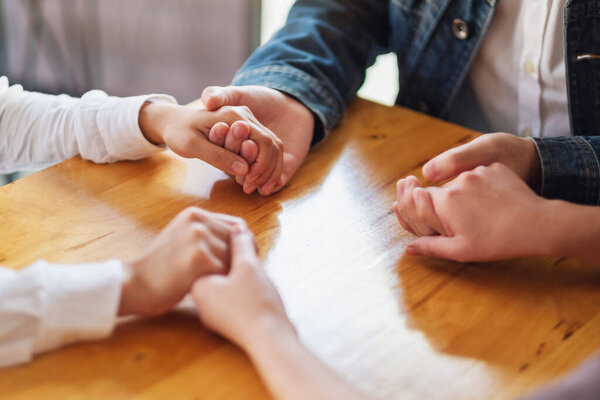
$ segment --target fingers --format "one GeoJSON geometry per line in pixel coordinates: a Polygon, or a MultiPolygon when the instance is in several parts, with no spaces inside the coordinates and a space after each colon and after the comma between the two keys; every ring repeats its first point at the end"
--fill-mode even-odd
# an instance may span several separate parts
{"type": "MultiPolygon", "coordinates": [[[[209,236],[195,244],[197,247],[197,254],[194,265],[195,272],[192,279],[196,279],[202,276],[214,274],[223,274],[227,272],[228,260],[229,257],[225,254],[220,255],[220,251],[218,243],[219,241],[213,236],[209,236]]],[[[227,249],[226,244],[224,249],[227,249]]]]}
{"type": "MultiPolygon", "coordinates": [[[[233,153],[240,153],[242,143],[249,138],[258,146],[258,153],[255,161],[248,171],[246,178],[245,192],[250,193],[257,188],[263,186],[272,179],[276,182],[283,168],[283,145],[280,139],[272,132],[258,121],[247,107],[232,107],[226,106],[214,112],[200,111],[197,119],[196,128],[201,132],[206,132],[219,122],[231,123],[231,128],[225,139],[224,147],[233,153]],[[273,178],[273,174],[277,174],[277,178],[273,178]]],[[[269,189],[275,186],[274,182],[269,189]]]]}
{"type": "Polygon", "coordinates": [[[241,92],[239,88],[231,86],[227,87],[221,87],[213,86],[205,89],[202,94],[201,99],[207,110],[213,111],[225,105],[238,105],[240,100],[241,92]]]}
{"type": "Polygon", "coordinates": [[[434,234],[429,229],[425,229],[422,224],[418,219],[416,215],[416,208],[413,196],[413,189],[421,187],[419,180],[415,176],[410,176],[406,178],[399,180],[397,184],[397,208],[399,216],[399,221],[401,220],[411,228],[408,230],[418,235],[434,234]]]}
{"type": "Polygon", "coordinates": [[[406,253],[413,256],[422,256],[449,259],[461,262],[466,254],[461,254],[462,246],[458,237],[453,237],[449,238],[444,236],[428,236],[418,238],[408,244],[406,248],[406,253]]]}
{"type": "Polygon", "coordinates": [[[486,165],[493,162],[493,157],[489,152],[493,149],[488,149],[486,145],[486,140],[482,141],[478,138],[472,142],[457,147],[441,154],[434,158],[424,165],[422,172],[424,177],[431,182],[437,182],[457,176],[462,172],[470,170],[480,165],[486,165]]]}
{"type": "Polygon", "coordinates": [[[432,189],[426,188],[422,188],[417,178],[413,176],[408,177],[397,182],[397,201],[395,204],[395,212],[400,223],[406,230],[419,236],[437,235],[445,232],[444,227],[433,206],[433,201],[429,192],[432,189]]]}
{"type": "Polygon", "coordinates": [[[248,183],[253,185],[255,188],[263,186],[273,178],[273,173],[278,175],[272,180],[276,182],[279,177],[283,168],[283,146],[280,140],[264,126],[252,124],[251,128],[250,137],[258,146],[259,150],[257,160],[251,167],[246,179],[248,183]]]}
{"type": "Polygon", "coordinates": [[[277,164],[271,173],[271,176],[267,182],[262,185],[259,189],[259,193],[264,196],[268,196],[274,192],[280,180],[283,169],[283,158],[279,157],[277,160],[277,164]]]}
{"type": "Polygon", "coordinates": [[[212,143],[218,146],[224,147],[227,135],[230,129],[228,124],[223,122],[219,122],[212,127],[208,135],[208,140],[212,143]]]}
{"type": "Polygon", "coordinates": [[[246,175],[249,169],[248,163],[239,155],[231,152],[206,140],[199,140],[195,141],[189,141],[186,155],[204,160],[215,167],[231,175],[246,175]]]}
{"type": "Polygon", "coordinates": [[[211,226],[220,225],[224,226],[223,229],[227,231],[227,235],[229,235],[231,230],[234,226],[238,226],[247,227],[245,220],[239,217],[234,216],[226,214],[211,212],[198,207],[190,207],[183,212],[189,212],[193,213],[195,220],[199,222],[211,224],[211,226]]]}
{"type": "Polygon", "coordinates": [[[430,189],[420,188],[413,189],[413,200],[416,207],[416,216],[424,226],[432,229],[437,234],[448,236],[448,233],[435,210],[433,200],[431,194],[430,189]]]}
{"type": "Polygon", "coordinates": [[[250,166],[257,160],[259,150],[257,144],[251,140],[247,140],[242,143],[241,148],[240,155],[247,161],[250,166]]]}
{"type": "Polygon", "coordinates": [[[235,227],[231,236],[231,260],[232,270],[235,274],[236,269],[255,266],[258,262],[254,237],[250,231],[241,227],[235,227]]]}
{"type": "Polygon", "coordinates": [[[414,235],[416,235],[415,231],[410,227],[410,225],[405,222],[400,213],[398,209],[398,204],[396,201],[393,205],[393,209],[400,224],[405,230],[413,234],[414,235]]]}
{"type": "Polygon", "coordinates": [[[224,147],[228,150],[238,155],[241,151],[242,143],[248,139],[250,134],[250,128],[248,124],[242,121],[235,121],[231,126],[231,128],[225,138],[224,147]]]}

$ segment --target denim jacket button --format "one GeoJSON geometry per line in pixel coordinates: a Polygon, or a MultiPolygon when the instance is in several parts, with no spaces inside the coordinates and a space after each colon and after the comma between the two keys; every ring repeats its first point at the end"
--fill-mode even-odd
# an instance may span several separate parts
{"type": "Polygon", "coordinates": [[[460,40],[464,40],[468,38],[469,34],[469,29],[467,24],[464,20],[458,19],[454,19],[452,22],[452,30],[453,34],[456,38],[460,40]]]}

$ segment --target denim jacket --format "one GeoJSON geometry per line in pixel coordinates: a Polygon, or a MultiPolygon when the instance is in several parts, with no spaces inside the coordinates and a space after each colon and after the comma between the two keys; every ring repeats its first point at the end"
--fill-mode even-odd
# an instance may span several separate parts
{"type": "MultiPolygon", "coordinates": [[[[290,12],[287,23],[267,44],[256,50],[234,78],[233,85],[261,85],[282,91],[299,100],[313,112],[316,121],[313,143],[317,142],[339,123],[344,114],[346,104],[353,99],[364,80],[366,71],[378,55],[393,51],[398,55],[400,88],[396,104],[450,120],[454,109],[468,103],[469,93],[464,83],[493,16],[498,0],[298,0],[290,12]]],[[[600,193],[599,176],[600,139],[593,137],[600,134],[600,0],[569,0],[565,6],[565,41],[569,106],[572,134],[579,136],[556,139],[535,139],[542,166],[543,176],[542,195],[587,204],[599,204],[600,193]]]]}

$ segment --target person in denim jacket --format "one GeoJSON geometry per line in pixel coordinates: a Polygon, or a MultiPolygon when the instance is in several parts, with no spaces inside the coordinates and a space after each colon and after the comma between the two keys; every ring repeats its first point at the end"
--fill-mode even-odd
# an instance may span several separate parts
{"type": "Polygon", "coordinates": [[[287,157],[280,185],[264,187],[245,184],[245,191],[257,189],[263,194],[270,194],[282,187],[291,178],[303,161],[310,147],[323,139],[342,119],[347,103],[353,99],[364,79],[366,69],[373,64],[377,55],[393,51],[398,55],[400,83],[397,104],[485,131],[495,130],[494,116],[485,106],[499,96],[511,82],[500,78],[495,88],[492,82],[497,76],[478,73],[486,68],[486,52],[492,55],[498,71],[502,71],[502,60],[512,61],[523,73],[510,75],[520,80],[505,102],[517,104],[520,114],[513,119],[543,119],[547,111],[536,106],[545,99],[534,93],[553,79],[561,80],[564,114],[557,123],[546,121],[549,129],[526,129],[508,132],[533,137],[540,165],[540,194],[545,197],[597,205],[600,197],[599,171],[600,131],[600,1],[594,0],[547,1],[543,6],[526,2],[499,2],[495,0],[437,0],[298,0],[292,8],[285,26],[270,41],[255,52],[235,76],[231,88],[208,88],[202,96],[209,109],[226,105],[246,105],[283,140],[287,157]],[[558,61],[544,77],[544,56],[558,61]],[[519,38],[523,42],[512,47],[501,42],[511,42],[519,38]],[[548,44],[552,39],[556,42],[561,53],[548,44]],[[521,105],[528,95],[533,100],[521,105]],[[553,125],[562,128],[552,132],[553,125]],[[510,52],[494,54],[496,50],[510,52]]]}

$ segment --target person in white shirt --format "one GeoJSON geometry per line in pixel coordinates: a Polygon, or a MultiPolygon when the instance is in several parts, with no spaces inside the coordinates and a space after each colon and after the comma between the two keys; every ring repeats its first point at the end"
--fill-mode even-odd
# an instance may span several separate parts
{"type": "MultiPolygon", "coordinates": [[[[154,315],[167,311],[180,300],[197,277],[209,273],[222,273],[226,270],[229,231],[233,225],[244,224],[241,220],[196,209],[190,209],[181,213],[154,241],[146,252],[133,261],[125,263],[115,260],[99,263],[68,266],[39,261],[21,271],[0,267],[0,366],[7,366],[30,361],[35,354],[78,340],[102,338],[110,333],[118,316],[131,314],[154,315]]],[[[99,91],[88,92],[81,98],[48,95],[24,91],[19,85],[9,87],[8,80],[3,76],[0,80],[0,172],[9,172],[31,165],[59,161],[79,154],[85,159],[100,163],[139,159],[163,150],[166,146],[183,157],[199,158],[231,174],[256,174],[261,180],[266,173],[259,163],[262,153],[269,166],[281,158],[281,151],[272,133],[258,122],[245,107],[223,108],[215,112],[177,105],[174,98],[164,95],[153,95],[124,98],[110,97],[99,91]],[[245,156],[257,161],[250,165],[241,156],[209,142],[207,135],[222,136],[230,132],[240,147],[245,142],[245,156]]]]}

